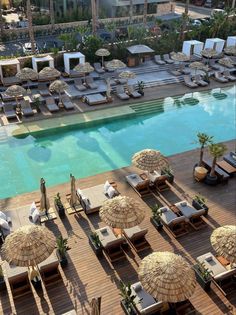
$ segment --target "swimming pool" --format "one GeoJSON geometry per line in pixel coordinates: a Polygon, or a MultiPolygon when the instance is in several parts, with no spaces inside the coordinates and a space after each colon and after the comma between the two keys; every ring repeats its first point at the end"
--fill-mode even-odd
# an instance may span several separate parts
{"type": "Polygon", "coordinates": [[[163,102],[161,112],[110,121],[92,126],[79,127],[72,130],[57,130],[52,134],[48,133],[47,135],[32,134],[23,139],[13,137],[0,141],[0,171],[1,177],[0,198],[4,198],[27,192],[33,191],[39,188],[39,178],[44,177],[48,186],[54,185],[69,181],[69,174],[72,173],[77,178],[81,178],[130,165],[131,158],[134,153],[145,148],[152,148],[160,150],[166,156],[190,150],[196,147],[195,139],[198,131],[213,135],[217,142],[235,139],[235,114],[236,102],[235,87],[230,87],[221,90],[227,97],[223,100],[215,98],[213,91],[201,93],[197,92],[177,98],[166,98],[163,102]],[[200,102],[196,105],[188,100],[193,98],[200,102]]]}

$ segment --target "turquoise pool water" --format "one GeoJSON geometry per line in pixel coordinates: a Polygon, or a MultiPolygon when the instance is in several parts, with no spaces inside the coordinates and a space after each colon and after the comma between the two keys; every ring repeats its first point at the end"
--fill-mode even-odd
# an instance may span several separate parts
{"type": "Polygon", "coordinates": [[[221,91],[228,97],[222,100],[216,99],[212,91],[201,93],[196,92],[192,95],[186,95],[175,100],[174,98],[167,98],[163,101],[162,112],[143,116],[135,116],[131,118],[121,119],[92,126],[55,132],[47,135],[32,134],[23,139],[11,137],[4,141],[0,141],[0,171],[1,177],[0,198],[4,198],[27,192],[33,191],[39,188],[39,178],[44,177],[48,186],[50,186],[69,181],[69,174],[73,173],[77,179],[114,169],[130,165],[131,158],[134,153],[145,148],[152,148],[160,150],[166,156],[195,148],[196,133],[200,131],[213,135],[217,142],[235,139],[235,127],[236,87],[231,87],[221,91]],[[188,105],[191,96],[200,102],[196,105],[188,105]]]}

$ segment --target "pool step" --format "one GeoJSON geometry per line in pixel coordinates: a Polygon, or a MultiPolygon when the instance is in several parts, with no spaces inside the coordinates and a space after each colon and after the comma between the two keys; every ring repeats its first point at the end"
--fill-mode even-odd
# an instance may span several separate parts
{"type": "Polygon", "coordinates": [[[7,132],[6,131],[4,127],[0,127],[0,142],[6,141],[8,138],[7,132]]]}
{"type": "Polygon", "coordinates": [[[138,104],[130,105],[130,109],[131,107],[133,111],[134,110],[137,115],[141,115],[155,113],[159,113],[164,112],[163,102],[161,101],[154,101],[152,102],[147,102],[138,104]]]}

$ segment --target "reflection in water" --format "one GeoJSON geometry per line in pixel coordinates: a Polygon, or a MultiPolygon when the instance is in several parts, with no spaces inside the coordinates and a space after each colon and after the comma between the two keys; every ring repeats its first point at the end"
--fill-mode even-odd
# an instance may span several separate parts
{"type": "Polygon", "coordinates": [[[53,145],[53,142],[44,138],[35,138],[34,142],[34,147],[30,148],[27,153],[29,157],[37,162],[44,162],[44,163],[49,161],[51,156],[51,149],[48,148],[53,145]]]}

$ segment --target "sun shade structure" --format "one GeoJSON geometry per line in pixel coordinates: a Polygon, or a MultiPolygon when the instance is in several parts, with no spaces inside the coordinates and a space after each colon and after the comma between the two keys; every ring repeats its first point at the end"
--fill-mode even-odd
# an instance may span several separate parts
{"type": "Polygon", "coordinates": [[[32,59],[32,64],[33,68],[37,73],[38,71],[38,63],[43,63],[47,62],[50,68],[54,68],[54,60],[52,56],[48,55],[44,56],[33,56],[32,59]]]}
{"type": "Polygon", "coordinates": [[[211,243],[213,247],[217,254],[223,257],[232,263],[236,263],[236,225],[227,225],[218,228],[214,230],[210,238],[211,243]]]}
{"type": "Polygon", "coordinates": [[[24,68],[18,72],[17,71],[16,77],[22,80],[23,81],[33,80],[37,80],[38,79],[38,75],[36,71],[30,68],[26,68],[28,67],[24,68]]]}
{"type": "Polygon", "coordinates": [[[73,208],[77,203],[78,199],[76,192],[76,182],[75,178],[71,173],[70,175],[70,179],[71,189],[70,204],[73,208]]]}
{"type": "Polygon", "coordinates": [[[14,232],[8,235],[2,247],[2,258],[12,265],[23,267],[34,266],[42,262],[50,256],[55,248],[56,243],[55,238],[52,232],[43,226],[35,225],[26,225],[21,227],[14,232]]]}
{"type": "Polygon", "coordinates": [[[121,61],[117,59],[113,59],[113,60],[107,62],[106,67],[111,70],[121,69],[126,67],[126,65],[121,61]]]}
{"type": "Polygon", "coordinates": [[[156,170],[160,170],[168,166],[169,164],[166,158],[158,151],[150,149],[145,149],[134,154],[132,158],[132,161],[133,165],[140,169],[145,171],[152,172],[156,170]]]}
{"type": "Polygon", "coordinates": [[[207,58],[211,58],[217,56],[219,53],[214,49],[208,48],[203,50],[202,49],[201,53],[203,56],[207,58]]]}
{"type": "Polygon", "coordinates": [[[59,77],[61,73],[57,69],[50,67],[46,67],[42,69],[39,73],[39,77],[45,78],[46,80],[46,78],[50,79],[54,78],[59,77]]]}
{"type": "Polygon", "coordinates": [[[225,48],[224,51],[226,54],[231,55],[236,55],[236,46],[229,46],[225,48]]]}
{"type": "Polygon", "coordinates": [[[90,73],[94,71],[94,68],[89,64],[91,63],[86,62],[82,64],[79,64],[73,69],[79,73],[83,74],[84,76],[85,79],[86,73],[90,73]]]}
{"type": "Polygon", "coordinates": [[[134,199],[126,196],[118,196],[111,199],[105,201],[100,209],[99,214],[103,222],[104,222],[111,227],[116,228],[124,229],[129,228],[136,226],[142,222],[145,216],[145,211],[141,204],[134,199]]]}
{"type": "Polygon", "coordinates": [[[233,67],[233,63],[231,59],[228,57],[223,57],[225,58],[221,58],[218,62],[220,64],[224,66],[225,67],[233,67]]]}
{"type": "Polygon", "coordinates": [[[171,59],[175,60],[173,61],[184,62],[189,61],[189,55],[188,57],[185,53],[179,52],[178,53],[174,53],[171,57],[171,59]]]}
{"type": "Polygon", "coordinates": [[[68,85],[66,82],[59,80],[55,80],[57,81],[52,82],[49,87],[49,89],[51,92],[55,92],[58,93],[59,97],[59,103],[61,103],[61,94],[65,92],[66,88],[67,90],[69,86],[68,85]]]}
{"type": "Polygon", "coordinates": [[[196,284],[195,274],[194,271],[188,263],[180,256],[170,252],[154,252],[144,258],[141,262],[138,273],[140,281],[145,291],[147,292],[159,301],[174,303],[184,301],[190,298],[195,290],[196,284]]]}
{"type": "Polygon", "coordinates": [[[154,53],[154,50],[149,47],[145,45],[141,45],[141,44],[139,45],[134,45],[127,48],[127,51],[128,49],[129,53],[134,54],[147,54],[154,53]]]}
{"type": "Polygon", "coordinates": [[[236,36],[229,36],[227,37],[226,46],[227,48],[231,46],[232,48],[232,46],[236,47],[236,36]]]}
{"type": "Polygon", "coordinates": [[[205,42],[204,49],[213,49],[217,51],[217,55],[218,54],[222,53],[225,43],[225,40],[218,38],[207,38],[205,42]]]}
{"type": "Polygon", "coordinates": [[[4,79],[3,72],[3,68],[5,67],[12,66],[16,67],[16,72],[19,72],[20,70],[20,64],[19,60],[15,58],[16,59],[6,59],[0,60],[0,78],[2,82],[4,79]]]}
{"type": "Polygon", "coordinates": [[[70,69],[71,71],[70,64],[70,60],[73,59],[78,59],[80,64],[83,63],[81,64],[85,63],[85,57],[82,53],[78,52],[67,52],[69,53],[64,53],[63,57],[64,59],[64,69],[66,73],[70,74],[70,69]]]}
{"type": "Polygon", "coordinates": [[[128,79],[132,79],[136,77],[136,74],[133,72],[128,70],[126,71],[122,71],[119,75],[120,78],[128,79]]]}
{"type": "Polygon", "coordinates": [[[209,69],[206,65],[201,62],[196,61],[192,63],[189,65],[189,69],[190,68],[195,70],[195,76],[196,74],[197,70],[201,70],[207,72],[209,69]]]}
{"type": "Polygon", "coordinates": [[[104,64],[104,57],[109,56],[110,54],[110,53],[107,49],[103,48],[98,49],[95,53],[96,56],[98,56],[102,57],[102,67],[104,64]]]}
{"type": "Polygon", "coordinates": [[[19,102],[18,104],[18,97],[25,94],[26,92],[26,90],[22,87],[18,85],[13,85],[9,87],[5,92],[6,95],[13,97],[15,97],[15,99],[18,107],[19,102]]]}
{"type": "Polygon", "coordinates": [[[184,53],[190,57],[192,55],[200,55],[200,53],[203,49],[204,43],[196,40],[188,40],[190,41],[185,41],[183,42],[182,51],[184,53]]]}
{"type": "Polygon", "coordinates": [[[45,180],[42,178],[41,177],[40,184],[41,197],[40,202],[40,209],[39,209],[42,213],[46,213],[47,214],[48,209],[49,211],[50,205],[49,200],[47,196],[46,189],[45,180]]]}

